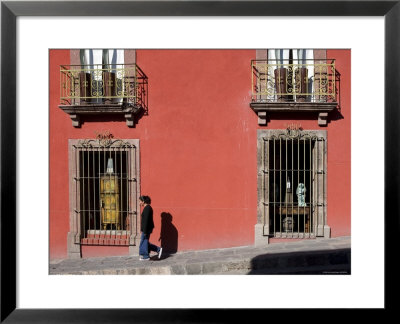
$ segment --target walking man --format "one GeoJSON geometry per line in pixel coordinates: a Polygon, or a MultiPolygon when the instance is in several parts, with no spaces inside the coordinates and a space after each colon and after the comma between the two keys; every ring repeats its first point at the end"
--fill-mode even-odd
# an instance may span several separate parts
{"type": "Polygon", "coordinates": [[[140,260],[150,260],[149,252],[153,251],[158,253],[158,257],[160,260],[162,252],[162,248],[150,243],[149,240],[151,234],[154,227],[153,216],[153,210],[151,206],[151,200],[149,196],[140,196],[139,198],[140,206],[143,206],[143,210],[141,216],[141,238],[140,242],[139,249],[140,260]]]}

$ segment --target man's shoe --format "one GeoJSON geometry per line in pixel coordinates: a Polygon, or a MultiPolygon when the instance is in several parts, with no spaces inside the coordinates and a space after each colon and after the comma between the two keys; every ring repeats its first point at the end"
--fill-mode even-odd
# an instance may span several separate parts
{"type": "Polygon", "coordinates": [[[160,259],[162,254],[162,249],[163,251],[162,247],[160,247],[160,251],[158,253],[158,259],[160,259]]]}
{"type": "Polygon", "coordinates": [[[143,258],[142,256],[138,259],[141,261],[147,261],[151,259],[149,258],[143,258]]]}

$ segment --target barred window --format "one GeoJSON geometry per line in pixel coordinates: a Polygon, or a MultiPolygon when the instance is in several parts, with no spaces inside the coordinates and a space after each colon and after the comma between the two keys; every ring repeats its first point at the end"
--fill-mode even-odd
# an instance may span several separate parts
{"type": "Polygon", "coordinates": [[[262,137],[261,147],[262,151],[261,158],[262,194],[261,198],[262,212],[261,222],[265,225],[264,235],[283,238],[312,238],[318,236],[324,236],[324,227],[326,223],[326,136],[320,136],[321,131],[317,132],[304,132],[266,131],[269,136],[262,137]]]}
{"type": "Polygon", "coordinates": [[[74,213],[72,226],[77,238],[74,244],[101,245],[131,245],[133,239],[137,234],[137,223],[138,173],[138,141],[132,140],[70,140],[70,155],[73,159],[71,172],[72,178],[72,187],[74,213]]]}

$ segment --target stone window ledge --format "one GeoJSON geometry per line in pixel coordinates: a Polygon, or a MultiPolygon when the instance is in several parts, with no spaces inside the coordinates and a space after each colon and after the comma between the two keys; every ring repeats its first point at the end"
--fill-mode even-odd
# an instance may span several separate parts
{"type": "Polygon", "coordinates": [[[59,105],[59,108],[69,115],[72,121],[72,125],[75,127],[81,127],[81,116],[85,115],[104,114],[120,114],[124,115],[128,127],[134,127],[134,116],[138,114],[142,110],[142,106],[121,103],[107,104],[86,104],[74,105],[59,105]]]}
{"type": "Polygon", "coordinates": [[[258,125],[267,125],[267,115],[271,118],[273,113],[290,113],[295,112],[314,113],[318,113],[318,126],[327,126],[327,121],[328,113],[332,111],[338,107],[338,103],[334,102],[324,102],[320,103],[310,102],[251,102],[250,107],[258,114],[258,125]]]}

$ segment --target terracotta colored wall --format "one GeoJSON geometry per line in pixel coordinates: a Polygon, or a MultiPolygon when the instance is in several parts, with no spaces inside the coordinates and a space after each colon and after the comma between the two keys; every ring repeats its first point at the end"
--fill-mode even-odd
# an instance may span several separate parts
{"type": "Polygon", "coordinates": [[[109,131],[117,138],[136,138],[140,139],[141,161],[141,193],[151,195],[156,227],[152,236],[153,243],[158,243],[161,226],[161,213],[168,213],[172,219],[172,225],[167,229],[171,235],[175,232],[178,250],[203,249],[253,244],[257,202],[256,165],[256,132],[257,116],[249,109],[250,93],[250,60],[255,57],[255,50],[137,50],[137,62],[149,79],[149,115],[142,118],[135,128],[128,128],[123,120],[114,120],[103,123],[101,117],[85,123],[79,129],[73,128],[69,116],[58,108],[59,88],[59,64],[69,64],[68,51],[51,51],[52,94],[50,110],[50,121],[51,127],[50,154],[54,163],[50,176],[50,189],[53,193],[50,205],[51,229],[51,257],[66,256],[66,238],[68,230],[68,187],[67,138],[93,138],[96,131],[109,131]]]}
{"type": "MultiPolygon", "coordinates": [[[[128,128],[122,118],[106,119],[102,117],[95,117],[83,123],[82,128],[74,128],[68,115],[58,108],[59,100],[59,64],[69,64],[69,50],[51,50],[50,58],[50,258],[65,258],[67,254],[66,240],[69,227],[68,179],[68,138],[95,138],[96,132],[109,131],[117,138],[136,138],[140,140],[141,163],[141,194],[151,195],[154,212],[155,229],[150,240],[157,245],[162,225],[174,241],[166,242],[180,250],[220,248],[254,244],[254,228],[257,218],[257,127],[257,116],[250,108],[250,60],[256,58],[255,50],[137,50],[137,63],[149,78],[149,115],[141,118],[135,128],[128,128]],[[172,220],[168,227],[161,217],[172,220]]],[[[337,58],[337,68],[342,75],[342,92],[348,92],[342,99],[342,114],[345,119],[333,120],[324,129],[328,129],[328,222],[332,229],[332,236],[350,235],[350,51],[328,51],[328,57],[337,58]]],[[[288,122],[296,120],[306,129],[319,129],[316,117],[289,115],[269,122],[267,128],[286,128],[288,122]]],[[[126,248],[86,247],[83,251],[83,256],[127,253],[126,248]]]]}
{"type": "MultiPolygon", "coordinates": [[[[137,62],[149,77],[149,116],[144,118],[136,129],[141,131],[142,169],[142,193],[151,195],[156,219],[156,231],[159,227],[159,215],[164,212],[171,214],[173,224],[178,232],[178,250],[213,248],[252,244],[256,219],[256,179],[254,175],[256,142],[254,141],[256,130],[253,126],[257,118],[249,108],[249,62],[254,56],[254,50],[229,51],[225,50],[168,50],[164,51],[144,50],[137,52],[137,62]]],[[[153,240],[159,237],[155,233],[153,240]]]]}
{"type": "Polygon", "coordinates": [[[67,135],[71,127],[71,123],[65,122],[66,114],[56,106],[60,103],[60,65],[65,64],[69,64],[70,58],[70,50],[51,50],[49,55],[50,73],[50,81],[49,88],[50,96],[49,103],[50,107],[49,118],[49,184],[50,188],[49,207],[50,216],[49,231],[50,256],[52,259],[57,258],[64,258],[67,254],[67,234],[69,230],[69,202],[68,185],[69,181],[68,176],[68,139],[67,135]]]}
{"type": "Polygon", "coordinates": [[[342,119],[329,123],[328,142],[329,147],[328,156],[328,210],[329,224],[332,229],[332,236],[339,236],[350,235],[351,231],[351,134],[351,50],[327,50],[327,58],[336,58],[336,68],[341,75],[340,85],[341,95],[340,99],[342,119]]]}

